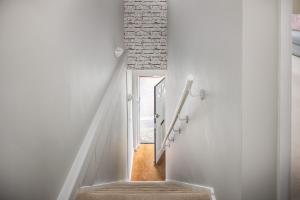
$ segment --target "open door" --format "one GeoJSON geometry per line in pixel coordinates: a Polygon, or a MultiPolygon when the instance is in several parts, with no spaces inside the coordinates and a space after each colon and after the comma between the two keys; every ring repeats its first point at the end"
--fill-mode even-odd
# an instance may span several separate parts
{"type": "Polygon", "coordinates": [[[164,153],[160,151],[161,149],[163,140],[165,136],[165,92],[166,94],[165,85],[165,79],[163,78],[154,88],[154,127],[155,153],[154,158],[155,156],[155,163],[158,163],[162,153],[164,153]]]}

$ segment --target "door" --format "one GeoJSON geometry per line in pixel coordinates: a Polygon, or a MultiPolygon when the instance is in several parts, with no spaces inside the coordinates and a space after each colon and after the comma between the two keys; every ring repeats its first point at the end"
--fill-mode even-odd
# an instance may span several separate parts
{"type": "Polygon", "coordinates": [[[158,163],[160,157],[163,152],[160,151],[162,147],[162,143],[165,136],[165,92],[166,94],[165,85],[165,79],[163,78],[154,88],[154,124],[155,154],[155,163],[158,163]]]}

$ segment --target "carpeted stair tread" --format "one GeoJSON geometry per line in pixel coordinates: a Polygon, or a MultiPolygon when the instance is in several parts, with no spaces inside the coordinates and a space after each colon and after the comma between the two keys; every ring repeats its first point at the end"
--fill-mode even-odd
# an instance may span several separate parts
{"type": "Polygon", "coordinates": [[[82,189],[76,196],[76,200],[178,200],[210,200],[210,192],[207,188],[195,187],[189,185],[174,183],[176,182],[117,182],[119,183],[107,184],[99,186],[95,186],[82,189]]]}
{"type": "Polygon", "coordinates": [[[76,200],[211,200],[209,195],[205,194],[186,193],[186,194],[163,193],[159,194],[160,193],[146,194],[109,194],[95,193],[97,194],[91,193],[82,193],[77,196],[76,200]]]}

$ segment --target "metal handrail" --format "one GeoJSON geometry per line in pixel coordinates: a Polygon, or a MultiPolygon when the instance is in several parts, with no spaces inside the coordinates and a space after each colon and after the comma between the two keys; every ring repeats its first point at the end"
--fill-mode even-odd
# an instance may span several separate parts
{"type": "Polygon", "coordinates": [[[167,140],[168,142],[169,137],[171,134],[178,119],[179,119],[180,113],[187,98],[190,93],[193,82],[193,77],[189,76],[187,80],[184,88],[182,93],[178,104],[176,108],[175,113],[173,117],[170,125],[166,133],[167,133],[164,139],[161,147],[160,152],[163,152],[165,148],[166,144],[167,140]]]}

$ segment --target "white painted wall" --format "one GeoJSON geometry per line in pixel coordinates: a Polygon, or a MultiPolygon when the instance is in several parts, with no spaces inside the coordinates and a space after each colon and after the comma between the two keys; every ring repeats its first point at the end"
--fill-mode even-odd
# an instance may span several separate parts
{"type": "Polygon", "coordinates": [[[291,190],[290,187],[291,152],[291,85],[291,74],[292,76],[291,63],[292,46],[291,37],[291,26],[292,0],[280,0],[280,10],[279,8],[280,16],[279,31],[280,35],[279,40],[280,42],[278,74],[279,81],[278,88],[278,131],[278,138],[277,145],[278,143],[277,168],[277,200],[289,199],[291,190]]]}
{"type": "Polygon", "coordinates": [[[93,0],[85,0],[71,1],[67,0],[37,1],[15,1],[5,0],[0,2],[0,124],[0,195],[1,199],[22,199],[26,200],[45,199],[56,199],[76,154],[100,102],[117,62],[113,54],[115,47],[122,44],[122,27],[123,21],[121,0],[116,1],[106,0],[99,1],[93,0]]]}
{"type": "Polygon", "coordinates": [[[276,198],[277,110],[278,72],[278,2],[274,0],[263,1],[257,0],[249,0],[239,1],[235,0],[225,1],[171,0],[169,4],[169,21],[168,43],[169,47],[167,89],[167,125],[169,123],[185,81],[188,74],[193,74],[196,79],[193,90],[203,88],[208,91],[208,98],[203,102],[195,98],[189,98],[184,108],[184,113],[190,114],[191,120],[187,126],[182,125],[183,133],[167,151],[167,178],[214,187],[217,199],[228,200],[241,199],[245,200],[250,199],[272,200],[276,198]]]}
{"type": "Polygon", "coordinates": [[[83,166],[82,174],[85,175],[83,182],[80,186],[88,186],[96,184],[99,184],[127,179],[127,169],[128,165],[127,161],[130,157],[127,153],[128,138],[127,134],[128,130],[127,123],[126,79],[127,63],[127,56],[123,56],[120,59],[119,64],[103,97],[101,103],[99,110],[98,121],[97,127],[95,133],[95,137],[93,138],[94,144],[91,145],[91,154],[87,156],[87,161],[84,163],[89,166],[86,171],[83,166]]]}
{"type": "Polygon", "coordinates": [[[200,98],[189,98],[184,106],[182,115],[189,114],[190,120],[187,125],[182,125],[183,134],[177,137],[175,143],[167,150],[166,161],[167,166],[166,171],[167,178],[197,184],[214,187],[217,199],[226,200],[236,200],[241,199],[241,152],[242,148],[241,89],[242,39],[242,2],[238,0],[219,1],[215,0],[206,1],[202,0],[170,0],[168,4],[169,8],[168,25],[169,29],[168,34],[168,63],[166,105],[166,127],[169,124],[188,75],[193,74],[195,81],[192,89],[194,93],[201,87],[208,91],[207,101],[201,102],[200,98]]]}
{"type": "Polygon", "coordinates": [[[277,0],[269,0],[263,2],[259,0],[244,0],[243,7],[243,56],[242,79],[243,132],[242,169],[243,200],[257,199],[258,200],[269,200],[276,199],[277,139],[278,89],[279,33],[279,16],[278,7],[279,5],[277,0]]]}

